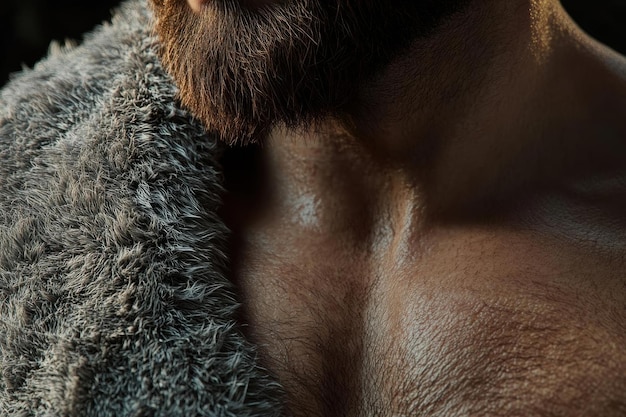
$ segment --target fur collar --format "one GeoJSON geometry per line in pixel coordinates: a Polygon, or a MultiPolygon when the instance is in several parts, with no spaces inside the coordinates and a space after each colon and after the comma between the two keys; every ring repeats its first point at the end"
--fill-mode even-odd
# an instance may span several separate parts
{"type": "Polygon", "coordinates": [[[122,6],[111,22],[88,36],[80,47],[52,47],[50,56],[34,68],[15,77],[0,93],[0,412],[4,416],[280,416],[281,389],[257,366],[254,349],[240,334],[232,317],[237,304],[225,273],[229,262],[225,250],[226,228],[216,214],[221,195],[220,146],[175,100],[176,89],[159,64],[152,29],[152,16],[144,0],[132,0],[122,6]]]}

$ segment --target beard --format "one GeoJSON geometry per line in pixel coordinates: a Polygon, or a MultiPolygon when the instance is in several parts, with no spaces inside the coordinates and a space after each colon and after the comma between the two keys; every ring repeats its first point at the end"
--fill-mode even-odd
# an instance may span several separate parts
{"type": "Polygon", "coordinates": [[[292,0],[278,1],[259,8],[246,7],[241,0],[209,0],[199,13],[193,12],[184,0],[152,0],[157,21],[156,27],[161,43],[161,59],[178,86],[180,100],[207,128],[228,143],[261,142],[273,127],[280,124],[288,128],[304,127],[328,117],[341,117],[353,103],[361,87],[368,82],[396,57],[408,48],[414,39],[426,37],[435,30],[445,18],[458,11],[468,0],[292,0]]]}

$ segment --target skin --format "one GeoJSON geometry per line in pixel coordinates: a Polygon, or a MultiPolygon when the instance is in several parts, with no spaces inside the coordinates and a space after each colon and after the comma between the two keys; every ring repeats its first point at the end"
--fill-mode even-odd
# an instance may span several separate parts
{"type": "MultiPolygon", "coordinates": [[[[358,92],[358,102],[340,117],[329,117],[303,129],[275,128],[253,156],[256,163],[234,175],[226,163],[226,175],[232,178],[223,213],[233,232],[233,276],[242,298],[244,331],[258,345],[261,361],[284,385],[289,416],[623,416],[626,412],[626,283],[624,272],[626,214],[626,60],[583,34],[555,1],[547,0],[477,1],[427,39],[420,39],[358,92]]],[[[201,10],[202,0],[187,0],[192,10],[201,10]]]]}

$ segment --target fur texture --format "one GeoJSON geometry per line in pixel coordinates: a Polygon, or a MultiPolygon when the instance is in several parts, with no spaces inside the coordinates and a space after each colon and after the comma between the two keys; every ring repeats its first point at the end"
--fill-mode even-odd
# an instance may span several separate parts
{"type": "Polygon", "coordinates": [[[0,413],[4,416],[280,416],[281,389],[256,364],[254,349],[242,338],[233,318],[237,305],[225,274],[228,260],[224,252],[227,230],[215,213],[220,203],[220,145],[175,102],[176,88],[160,66],[151,30],[153,17],[142,0],[133,0],[123,6],[111,23],[93,32],[79,48],[52,48],[51,55],[33,70],[19,75],[1,92],[0,101],[0,413]]]}

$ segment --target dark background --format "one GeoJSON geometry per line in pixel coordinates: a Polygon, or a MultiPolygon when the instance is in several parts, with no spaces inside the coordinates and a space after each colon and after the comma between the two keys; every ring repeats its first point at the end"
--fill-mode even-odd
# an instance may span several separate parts
{"type": "MultiPolygon", "coordinates": [[[[119,4],[121,0],[0,0],[0,58],[0,86],[6,82],[10,73],[17,71],[24,65],[31,66],[46,53],[50,40],[81,39],[82,34],[109,17],[111,11],[119,4]]],[[[626,0],[562,0],[564,6],[585,30],[601,41],[626,55],[626,0]]]]}

